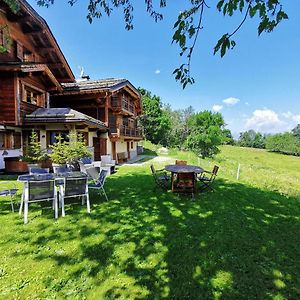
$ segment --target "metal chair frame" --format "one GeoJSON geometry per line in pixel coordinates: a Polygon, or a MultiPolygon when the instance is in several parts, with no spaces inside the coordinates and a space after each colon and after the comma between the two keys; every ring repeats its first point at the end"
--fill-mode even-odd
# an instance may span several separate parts
{"type": "Polygon", "coordinates": [[[15,183],[8,181],[0,181],[0,196],[10,196],[10,199],[12,212],[14,212],[14,209],[13,198],[16,194],[18,190],[15,184],[15,183]],[[6,187],[12,184],[13,188],[6,187]],[[5,189],[2,189],[1,186],[4,186],[2,185],[6,186],[5,189]]]}
{"type": "MultiPolygon", "coordinates": [[[[92,189],[96,189],[103,193],[106,199],[107,202],[108,200],[108,198],[104,189],[104,186],[105,182],[108,172],[107,170],[103,169],[102,169],[97,180],[96,180],[94,184],[90,184],[89,183],[88,188],[92,189]]],[[[87,171],[89,170],[88,168],[87,171]]]]}
{"type": "Polygon", "coordinates": [[[67,198],[83,197],[82,198],[82,203],[83,205],[85,201],[84,201],[86,198],[87,208],[87,212],[90,213],[90,205],[88,189],[88,184],[87,182],[88,178],[86,177],[65,177],[64,180],[64,184],[61,184],[59,187],[59,191],[60,203],[62,211],[62,217],[66,216],[65,215],[64,199],[67,198]],[[85,181],[85,188],[83,193],[82,193],[71,195],[67,193],[69,186],[69,182],[76,181],[77,181],[80,180],[85,181]]]}
{"type": "Polygon", "coordinates": [[[29,203],[40,202],[53,200],[53,204],[52,206],[54,209],[55,217],[57,220],[58,216],[58,207],[57,190],[54,179],[46,179],[48,180],[28,181],[24,183],[26,186],[24,190],[25,193],[22,197],[22,199],[20,207],[19,214],[21,214],[23,206],[24,206],[24,224],[28,224],[28,211],[29,203]],[[44,198],[42,197],[39,199],[30,199],[31,197],[31,187],[32,187],[36,186],[34,185],[41,186],[42,183],[48,183],[52,185],[53,187],[53,197],[48,197],[44,198]]]}

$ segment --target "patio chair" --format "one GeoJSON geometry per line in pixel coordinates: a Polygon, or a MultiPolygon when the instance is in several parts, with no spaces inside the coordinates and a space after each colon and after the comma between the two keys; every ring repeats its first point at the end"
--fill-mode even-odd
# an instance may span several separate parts
{"type": "Polygon", "coordinates": [[[60,185],[59,192],[60,199],[60,203],[62,210],[62,215],[64,218],[65,214],[65,209],[64,207],[65,199],[68,198],[82,197],[82,203],[83,205],[86,199],[87,207],[87,212],[90,213],[90,204],[88,190],[88,181],[87,183],[88,178],[85,176],[83,177],[65,177],[64,180],[64,184],[60,185]]]}
{"type": "MultiPolygon", "coordinates": [[[[94,184],[89,184],[88,187],[90,189],[96,189],[103,193],[106,199],[107,202],[108,200],[106,193],[104,189],[105,180],[108,173],[108,171],[103,169],[102,169],[100,173],[98,178],[94,184]]],[[[86,170],[89,172],[89,169],[86,170]]]]}
{"type": "Polygon", "coordinates": [[[194,172],[191,172],[187,173],[178,173],[175,180],[173,182],[173,192],[188,194],[191,194],[193,199],[194,199],[195,187],[195,174],[194,172]]]}
{"type": "Polygon", "coordinates": [[[12,212],[14,212],[14,209],[13,198],[17,192],[18,190],[13,182],[7,181],[0,181],[0,196],[10,196],[10,200],[12,212]]]}
{"type": "Polygon", "coordinates": [[[49,168],[32,167],[31,167],[29,169],[29,174],[48,174],[49,172],[49,168]]]}
{"type": "Polygon", "coordinates": [[[65,173],[72,172],[71,168],[67,167],[69,166],[63,165],[65,166],[59,166],[54,168],[53,170],[55,174],[65,173]]]}
{"type": "Polygon", "coordinates": [[[106,168],[108,167],[109,169],[108,175],[110,175],[110,174],[115,172],[115,167],[116,161],[111,158],[111,155],[101,155],[101,167],[106,168]]]}
{"type": "Polygon", "coordinates": [[[187,161],[183,160],[176,160],[175,163],[177,165],[187,165],[187,161]]]}
{"type": "MultiPolygon", "coordinates": [[[[38,202],[49,201],[51,200],[53,205],[52,206],[54,209],[55,216],[56,220],[58,217],[58,209],[57,192],[55,182],[53,178],[51,179],[39,180],[29,181],[25,183],[26,185],[24,197],[23,202],[24,200],[24,224],[28,224],[28,211],[29,203],[38,202]]],[[[20,214],[22,211],[23,203],[22,201],[20,209],[20,214]]]]}
{"type": "Polygon", "coordinates": [[[99,178],[100,172],[100,168],[98,167],[90,167],[86,169],[86,173],[90,179],[91,178],[94,182],[95,184],[99,178]]]}
{"type": "Polygon", "coordinates": [[[198,181],[202,183],[201,191],[203,191],[207,189],[213,190],[212,185],[217,175],[219,168],[220,167],[215,165],[212,171],[205,171],[198,177],[197,178],[198,181]],[[206,175],[207,173],[207,177],[206,175]]]}
{"type": "Polygon", "coordinates": [[[165,190],[168,189],[170,180],[170,176],[168,176],[166,172],[164,172],[161,170],[156,171],[153,164],[150,165],[152,175],[154,179],[156,186],[157,186],[165,190]]]}

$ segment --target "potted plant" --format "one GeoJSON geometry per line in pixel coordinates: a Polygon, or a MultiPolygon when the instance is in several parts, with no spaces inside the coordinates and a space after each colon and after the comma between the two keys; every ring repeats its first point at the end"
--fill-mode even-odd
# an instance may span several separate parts
{"type": "Polygon", "coordinates": [[[49,157],[51,158],[53,170],[55,173],[55,169],[61,166],[65,166],[66,165],[68,161],[69,151],[69,144],[68,142],[63,140],[62,136],[59,133],[59,135],[54,138],[56,138],[56,142],[52,145],[50,145],[51,150],[51,154],[50,152],[49,157]]]}
{"type": "Polygon", "coordinates": [[[92,153],[88,149],[85,144],[85,142],[82,135],[77,135],[76,132],[71,132],[69,136],[69,141],[64,141],[61,135],[58,135],[54,144],[50,146],[51,152],[49,155],[52,161],[53,169],[55,173],[55,168],[62,166],[69,165],[75,170],[79,170],[78,160],[83,157],[91,157],[92,153]]]}
{"type": "Polygon", "coordinates": [[[21,160],[27,162],[29,168],[30,167],[38,167],[42,161],[46,159],[47,158],[46,151],[41,148],[41,144],[39,140],[38,141],[38,136],[36,131],[32,130],[31,134],[29,138],[29,144],[24,155],[22,157],[21,155],[21,160]]]}
{"type": "Polygon", "coordinates": [[[92,157],[92,153],[90,152],[86,146],[85,141],[82,135],[75,132],[71,132],[69,136],[69,139],[68,162],[73,168],[75,170],[79,170],[79,166],[78,162],[80,158],[87,157],[92,157]]]}

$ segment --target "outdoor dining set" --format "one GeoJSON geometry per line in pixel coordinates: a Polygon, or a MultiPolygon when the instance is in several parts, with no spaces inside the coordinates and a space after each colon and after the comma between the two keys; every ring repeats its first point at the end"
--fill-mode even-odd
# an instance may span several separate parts
{"type": "MultiPolygon", "coordinates": [[[[30,203],[37,202],[51,201],[55,218],[58,219],[59,209],[61,209],[61,216],[65,217],[65,200],[68,198],[72,198],[76,197],[81,198],[83,204],[87,204],[87,212],[90,213],[89,189],[95,189],[102,193],[108,201],[104,188],[104,184],[108,171],[107,169],[101,169],[101,171],[95,167],[90,167],[85,170],[87,172],[73,171],[67,167],[62,167],[56,168],[54,173],[50,173],[48,168],[37,168],[29,168],[29,174],[19,175],[17,181],[23,183],[23,189],[19,211],[20,216],[24,211],[24,224],[28,223],[28,209],[30,203]]],[[[4,190],[0,190],[0,195],[7,196],[11,196],[11,203],[12,211],[14,211],[13,196],[17,193],[18,189],[14,186],[13,188],[8,188],[4,190]]]]}
{"type": "Polygon", "coordinates": [[[215,165],[212,171],[208,171],[198,166],[192,165],[188,165],[187,161],[181,160],[176,160],[174,164],[170,165],[166,165],[163,170],[155,170],[153,165],[150,166],[153,177],[155,182],[157,186],[165,190],[169,189],[173,192],[178,193],[191,194],[194,198],[194,193],[198,191],[202,192],[209,189],[212,190],[212,185],[218,173],[219,167],[215,165]],[[171,173],[169,176],[167,172],[171,173]],[[199,182],[199,185],[196,184],[199,182]]]}

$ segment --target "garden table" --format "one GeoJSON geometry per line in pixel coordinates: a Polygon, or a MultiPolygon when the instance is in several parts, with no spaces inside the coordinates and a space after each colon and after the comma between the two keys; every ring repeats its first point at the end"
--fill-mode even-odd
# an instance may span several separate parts
{"type": "Polygon", "coordinates": [[[190,165],[166,165],[165,168],[166,171],[171,172],[172,191],[175,192],[190,192],[194,193],[195,189],[195,174],[200,174],[204,172],[204,169],[198,166],[190,165]]]}
{"type": "Polygon", "coordinates": [[[87,177],[87,174],[77,171],[74,172],[67,172],[57,173],[37,174],[26,174],[18,176],[18,177],[17,181],[22,182],[24,183],[22,196],[21,199],[21,203],[19,213],[20,214],[22,213],[23,203],[25,198],[24,198],[28,188],[28,182],[31,181],[39,181],[55,179],[56,184],[60,189],[63,188],[64,182],[64,178],[78,178],[87,177]]]}

